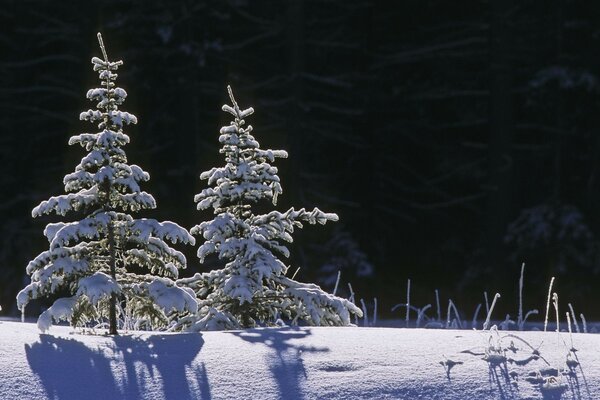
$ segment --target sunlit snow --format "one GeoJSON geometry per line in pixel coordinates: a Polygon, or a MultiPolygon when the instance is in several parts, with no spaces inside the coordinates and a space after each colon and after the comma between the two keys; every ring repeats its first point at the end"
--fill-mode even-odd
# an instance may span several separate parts
{"type": "Polygon", "coordinates": [[[53,326],[48,334],[40,334],[34,323],[0,322],[0,392],[5,399],[155,399],[345,399],[551,399],[597,399],[600,392],[600,334],[572,334],[577,360],[568,357],[571,340],[568,333],[513,332],[518,338],[507,336],[507,332],[343,327],[275,328],[182,334],[148,333],[132,332],[115,337],[75,333],[69,327],[53,326]],[[536,360],[529,345],[540,355],[536,360]]]}

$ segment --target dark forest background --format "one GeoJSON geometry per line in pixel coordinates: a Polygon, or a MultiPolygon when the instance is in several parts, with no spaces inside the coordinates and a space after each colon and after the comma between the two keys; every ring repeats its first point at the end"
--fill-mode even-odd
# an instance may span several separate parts
{"type": "MultiPolygon", "coordinates": [[[[485,292],[502,292],[498,316],[516,312],[516,292],[521,263],[526,261],[525,308],[543,308],[548,282],[555,275],[560,298],[591,318],[600,319],[600,221],[600,10],[592,1],[476,0],[452,2],[437,0],[377,1],[315,0],[257,1],[241,0],[211,1],[82,1],[4,0],[0,9],[0,147],[2,172],[0,176],[0,303],[5,314],[16,314],[14,295],[26,284],[25,265],[48,245],[43,235],[44,224],[61,218],[31,219],[31,209],[44,199],[63,192],[62,179],[85,153],[67,144],[69,136],[94,129],[77,119],[80,112],[94,106],[85,99],[86,90],[98,84],[89,59],[100,54],[95,32],[102,31],[110,58],[124,60],[118,83],[130,94],[122,109],[137,114],[140,123],[125,130],[133,140],[126,149],[130,160],[150,172],[151,180],[144,188],[157,198],[158,209],[143,216],[172,220],[188,228],[211,217],[211,212],[197,212],[192,197],[206,185],[198,179],[200,172],[223,163],[218,150],[218,129],[230,120],[219,108],[227,101],[226,84],[231,84],[241,105],[257,110],[250,121],[263,148],[287,149],[290,159],[278,161],[284,192],[277,207],[316,207],[339,214],[340,222],[323,227],[307,227],[296,234],[290,263],[301,281],[316,281],[332,291],[338,269],[342,271],[341,294],[347,295],[347,281],[368,304],[377,296],[380,314],[391,316],[390,307],[405,300],[407,277],[412,279],[412,300],[419,305],[435,302],[434,289],[439,289],[442,299],[452,298],[468,319],[485,292]]],[[[185,249],[189,266],[184,276],[212,267],[199,265],[192,247],[185,249]]]]}

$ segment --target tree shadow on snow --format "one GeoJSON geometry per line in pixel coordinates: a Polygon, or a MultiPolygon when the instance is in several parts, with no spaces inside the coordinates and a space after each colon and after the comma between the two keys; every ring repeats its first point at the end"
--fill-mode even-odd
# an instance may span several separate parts
{"type": "Polygon", "coordinates": [[[496,386],[500,400],[515,400],[520,398],[516,389],[516,381],[512,380],[508,371],[508,367],[506,361],[493,366],[490,362],[488,371],[489,375],[489,381],[491,386],[496,386]]]}
{"type": "Polygon", "coordinates": [[[571,354],[573,354],[575,359],[570,361],[577,361],[574,364],[568,365],[568,369],[564,371],[566,378],[567,383],[572,396],[572,399],[577,400],[592,399],[591,394],[584,371],[581,365],[578,357],[574,349],[573,349],[571,354]],[[581,375],[581,381],[579,376],[579,372],[581,375]],[[582,390],[582,385],[584,390],[586,391],[582,390]]]}
{"type": "Polygon", "coordinates": [[[72,399],[87,398],[91,400],[98,399],[118,399],[123,397],[118,388],[112,373],[110,362],[102,353],[93,351],[80,342],[70,339],[66,339],[45,334],[40,334],[40,341],[30,345],[26,344],[25,349],[28,362],[31,369],[39,378],[49,399],[72,399]],[[101,392],[92,392],[90,388],[101,388],[101,392]]]}
{"type": "Polygon", "coordinates": [[[115,337],[113,351],[121,354],[124,363],[126,398],[142,398],[145,383],[149,379],[157,379],[155,372],[162,383],[164,398],[176,400],[185,399],[211,399],[210,390],[203,363],[192,373],[197,377],[190,383],[188,379],[188,374],[191,370],[193,362],[204,343],[201,334],[161,335],[154,334],[146,339],[135,338],[124,336],[115,337]]]}
{"type": "Polygon", "coordinates": [[[270,354],[268,361],[272,375],[277,384],[280,398],[293,399],[299,399],[304,398],[301,387],[301,382],[307,378],[307,374],[302,357],[303,353],[308,352],[328,352],[329,348],[321,348],[290,343],[290,341],[304,338],[311,335],[310,329],[293,327],[295,328],[275,328],[253,329],[245,331],[235,332],[231,332],[236,336],[253,344],[261,344],[266,346],[273,350],[270,354]]]}
{"type": "Polygon", "coordinates": [[[97,342],[92,345],[75,340],[41,334],[40,340],[32,345],[24,345],[30,368],[39,378],[49,398],[60,400],[84,398],[90,400],[121,399],[142,398],[146,396],[177,400],[194,399],[211,399],[210,388],[203,363],[194,367],[193,363],[204,342],[200,334],[169,335],[154,335],[144,338],[129,336],[120,336],[97,342]]]}

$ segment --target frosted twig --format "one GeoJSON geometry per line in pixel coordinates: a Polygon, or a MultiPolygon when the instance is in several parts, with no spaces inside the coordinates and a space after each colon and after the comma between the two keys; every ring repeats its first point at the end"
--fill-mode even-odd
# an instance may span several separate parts
{"type": "Polygon", "coordinates": [[[558,300],[558,296],[556,292],[554,292],[552,296],[552,302],[555,309],[556,317],[556,331],[558,338],[558,342],[560,345],[560,332],[559,313],[558,300]]]}
{"type": "Polygon", "coordinates": [[[566,317],[568,326],[568,330],[571,344],[571,349],[575,348],[574,347],[572,333],[571,321],[569,312],[566,312],[566,317]]]}
{"type": "Polygon", "coordinates": [[[581,333],[580,332],[579,326],[577,321],[575,312],[574,311],[571,303],[568,303],[568,306],[571,312],[570,314],[572,318],[575,329],[577,333],[581,333]]]}
{"type": "Polygon", "coordinates": [[[104,59],[108,64],[108,61],[109,63],[107,54],[103,41],[102,36],[100,32],[98,32],[97,35],[98,40],[100,48],[102,52],[104,59]]]}
{"type": "Polygon", "coordinates": [[[472,323],[472,328],[475,329],[476,329],[477,323],[477,318],[482,305],[480,302],[477,306],[473,316],[472,323]]]}
{"type": "Polygon", "coordinates": [[[121,317],[118,321],[122,324],[120,328],[126,331],[128,330],[128,328],[129,322],[126,314],[123,308],[121,303],[117,303],[116,306],[119,313],[121,317]]]}
{"type": "Polygon", "coordinates": [[[546,363],[546,365],[550,366],[550,364],[541,354],[539,350],[539,348],[543,344],[543,340],[538,347],[538,348],[534,348],[531,344],[521,337],[514,334],[509,333],[504,336],[505,337],[509,337],[518,340],[528,346],[532,351],[533,355],[537,356],[538,357],[546,363]]]}
{"type": "Polygon", "coordinates": [[[582,314],[581,312],[580,317],[582,321],[583,329],[584,333],[588,333],[587,326],[587,322],[583,313],[582,314]]]}
{"type": "MultiPolygon", "coordinates": [[[[294,280],[299,271],[300,271],[301,267],[298,267],[297,269],[292,276],[291,279],[294,280]]],[[[334,290],[334,294],[335,296],[335,292],[334,290]]]]}
{"type": "MultiPolygon", "coordinates": [[[[525,324],[528,319],[531,315],[535,315],[539,314],[539,311],[536,309],[532,309],[534,310],[529,310],[525,315],[522,322],[523,326],[523,328],[525,324]]],[[[523,329],[520,330],[524,330],[524,327],[523,329]]]]}
{"type": "Polygon", "coordinates": [[[363,324],[365,327],[368,326],[368,317],[366,305],[363,299],[361,297],[360,302],[362,306],[363,314],[363,324]]]}
{"type": "Polygon", "coordinates": [[[349,301],[351,301],[353,304],[355,301],[355,295],[351,285],[351,283],[348,283],[349,290],[350,294],[349,301]]]}
{"type": "Polygon", "coordinates": [[[424,315],[427,310],[427,309],[431,308],[431,304],[427,304],[427,305],[420,309],[419,309],[417,313],[416,328],[419,328],[424,315]]]}
{"type": "Polygon", "coordinates": [[[519,282],[519,306],[517,322],[519,330],[523,330],[523,289],[524,273],[525,263],[522,263],[521,272],[519,282]]]}
{"type": "MultiPolygon", "coordinates": [[[[352,288],[351,283],[348,283],[349,290],[350,294],[349,300],[351,303],[355,303],[355,294],[352,288]]],[[[354,313],[355,325],[358,325],[358,316],[355,314],[354,313]]]]}
{"type": "Polygon", "coordinates": [[[410,301],[410,279],[408,279],[407,282],[407,292],[406,311],[406,318],[405,316],[406,324],[406,328],[410,327],[409,326],[409,321],[410,301]]]}
{"type": "Polygon", "coordinates": [[[486,308],[486,315],[490,313],[490,305],[489,303],[487,291],[484,291],[484,296],[486,308]]]}
{"type": "Polygon", "coordinates": [[[455,305],[451,299],[450,298],[448,304],[447,317],[446,328],[450,328],[450,316],[451,310],[454,310],[455,318],[457,322],[458,326],[458,328],[462,329],[462,322],[460,318],[460,316],[457,309],[455,305]]]}
{"type": "Polygon", "coordinates": [[[559,332],[560,332],[559,320],[559,313],[558,300],[558,296],[556,292],[554,292],[552,296],[552,300],[556,313],[556,324],[557,322],[556,331],[559,332]]]}
{"type": "Polygon", "coordinates": [[[437,320],[440,321],[441,321],[441,311],[440,302],[439,293],[438,289],[435,289],[436,300],[437,308],[437,320]]]}
{"type": "MultiPolygon", "coordinates": [[[[497,299],[501,297],[499,293],[496,293],[492,302],[491,306],[488,311],[486,319],[483,326],[483,330],[487,330],[489,326],[491,315],[495,306],[497,299]]],[[[487,292],[483,292],[486,293],[486,304],[487,302],[487,292]]]]}
{"type": "Polygon", "coordinates": [[[553,277],[552,277],[550,282],[547,299],[546,308],[545,318],[544,325],[544,332],[548,331],[547,330],[548,318],[550,303],[551,296],[553,283],[555,278],[553,277]]]}
{"type": "Polygon", "coordinates": [[[333,294],[335,296],[337,291],[340,280],[341,274],[341,270],[338,270],[337,277],[333,291],[332,295],[333,294]]]}
{"type": "Polygon", "coordinates": [[[238,105],[234,97],[231,86],[229,84],[227,87],[228,93],[234,107],[234,111],[235,110],[238,115],[240,111],[240,110],[238,105]]]}
{"type": "Polygon", "coordinates": [[[372,325],[375,326],[377,321],[377,310],[378,302],[376,296],[374,299],[374,306],[373,317],[373,321],[372,325]]]}

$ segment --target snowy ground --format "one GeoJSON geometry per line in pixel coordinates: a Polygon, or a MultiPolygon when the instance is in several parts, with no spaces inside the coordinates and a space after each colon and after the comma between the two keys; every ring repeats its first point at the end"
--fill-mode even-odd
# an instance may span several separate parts
{"type": "Polygon", "coordinates": [[[481,354],[490,343],[495,346],[505,332],[499,334],[468,331],[377,328],[288,328],[194,334],[166,334],[130,333],[115,338],[98,335],[73,334],[68,327],[53,327],[49,334],[40,334],[34,324],[0,321],[0,399],[177,399],[462,399],[600,399],[600,334],[574,334],[573,339],[580,365],[571,374],[559,372],[555,383],[552,368],[565,368],[567,348],[571,346],[569,335],[562,333],[560,343],[556,333],[522,332],[516,334],[531,344],[550,365],[540,359],[526,362],[533,350],[518,339],[506,337],[499,343],[506,349],[506,357],[519,361],[520,366],[513,362],[502,363],[502,358],[492,352],[487,363],[481,354]],[[550,397],[556,390],[542,394],[544,382],[565,387],[562,397],[550,397]],[[440,362],[450,360],[457,362],[448,375],[440,362]]]}

